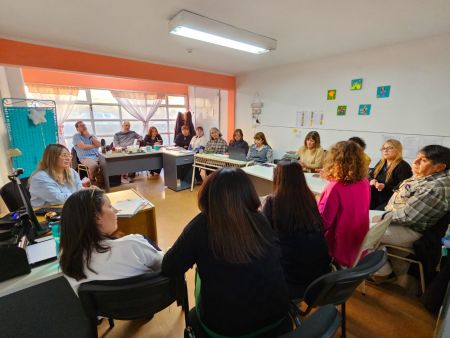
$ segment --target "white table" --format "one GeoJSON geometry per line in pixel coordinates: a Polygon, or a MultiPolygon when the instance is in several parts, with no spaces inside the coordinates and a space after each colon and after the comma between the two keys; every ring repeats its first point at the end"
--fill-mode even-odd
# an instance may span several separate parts
{"type": "MultiPolygon", "coordinates": [[[[274,167],[268,167],[260,165],[256,165],[242,168],[249,176],[252,181],[259,196],[264,196],[272,193],[273,189],[273,177],[274,167]]],[[[328,182],[328,181],[323,179],[319,176],[315,176],[318,174],[309,173],[305,173],[306,182],[308,186],[314,194],[321,194],[328,182]]]]}

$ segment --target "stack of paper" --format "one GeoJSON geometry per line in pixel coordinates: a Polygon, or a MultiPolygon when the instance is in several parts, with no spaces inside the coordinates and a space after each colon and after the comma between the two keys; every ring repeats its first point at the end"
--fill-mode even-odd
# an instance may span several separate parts
{"type": "Polygon", "coordinates": [[[127,217],[131,217],[134,215],[145,206],[150,202],[146,200],[141,198],[135,198],[133,199],[129,199],[121,200],[113,204],[113,207],[118,210],[117,215],[117,217],[121,217],[125,218],[127,217]]]}

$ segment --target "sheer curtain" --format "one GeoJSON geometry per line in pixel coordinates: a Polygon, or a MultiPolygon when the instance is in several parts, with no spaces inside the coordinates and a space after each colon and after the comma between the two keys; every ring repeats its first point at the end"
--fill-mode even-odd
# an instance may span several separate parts
{"type": "Polygon", "coordinates": [[[56,103],[56,108],[58,127],[58,132],[59,140],[61,144],[66,145],[64,134],[64,123],[69,117],[74,107],[74,105],[78,95],[78,88],[74,87],[67,87],[47,85],[35,84],[27,84],[28,90],[29,95],[34,99],[41,100],[54,100],[56,103]]]}
{"type": "Polygon", "coordinates": [[[164,95],[156,93],[133,92],[127,91],[117,91],[111,90],[111,93],[121,106],[131,115],[143,123],[143,130],[142,135],[145,135],[147,133],[149,122],[157,110],[160,105],[164,95]]]}

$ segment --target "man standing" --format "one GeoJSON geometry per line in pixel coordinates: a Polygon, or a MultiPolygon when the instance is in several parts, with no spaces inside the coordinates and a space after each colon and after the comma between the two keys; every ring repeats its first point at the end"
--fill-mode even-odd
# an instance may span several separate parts
{"type": "MultiPolygon", "coordinates": [[[[398,189],[393,195],[384,210],[392,212],[393,216],[391,224],[381,240],[381,244],[390,244],[408,248],[412,248],[415,241],[422,237],[423,232],[438,222],[450,209],[450,149],[446,147],[438,145],[428,145],[421,149],[412,164],[413,177],[409,178],[402,182],[398,189]]],[[[377,272],[375,276],[389,276],[392,272],[390,265],[385,265],[382,269],[377,272]]]]}
{"type": "Polygon", "coordinates": [[[77,155],[80,162],[88,167],[89,173],[89,179],[93,182],[95,178],[95,175],[98,170],[98,156],[99,154],[98,149],[101,145],[100,141],[93,135],[90,135],[84,122],[82,121],[77,121],[75,125],[77,132],[73,137],[73,142],[77,155]]]}
{"type": "Polygon", "coordinates": [[[125,147],[133,145],[135,140],[141,141],[143,140],[142,136],[141,136],[134,131],[130,131],[130,123],[127,119],[122,122],[122,130],[114,135],[113,144],[116,147],[125,147]]]}

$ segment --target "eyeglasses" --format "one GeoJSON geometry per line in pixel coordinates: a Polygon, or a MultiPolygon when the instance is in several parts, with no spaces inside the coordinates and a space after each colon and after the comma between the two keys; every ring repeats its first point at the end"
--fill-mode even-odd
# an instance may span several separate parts
{"type": "Polygon", "coordinates": [[[394,147],[390,146],[388,147],[384,147],[379,150],[381,151],[390,151],[394,149],[394,147]]]}
{"type": "Polygon", "coordinates": [[[65,153],[67,154],[61,154],[60,157],[64,159],[67,158],[72,158],[72,155],[70,154],[65,153]]]}

